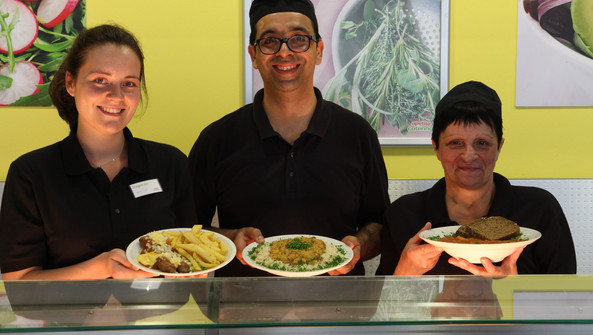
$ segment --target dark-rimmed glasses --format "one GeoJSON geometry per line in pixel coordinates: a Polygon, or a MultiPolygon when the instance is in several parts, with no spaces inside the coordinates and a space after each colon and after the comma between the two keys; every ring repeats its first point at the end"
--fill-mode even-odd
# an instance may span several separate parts
{"type": "Polygon", "coordinates": [[[287,43],[286,44],[289,50],[295,53],[299,53],[307,51],[309,49],[311,41],[312,40],[316,42],[318,41],[317,37],[309,35],[297,35],[286,38],[280,38],[272,37],[262,38],[255,41],[254,46],[257,45],[262,53],[266,55],[271,55],[277,53],[281,48],[283,43],[287,43]]]}

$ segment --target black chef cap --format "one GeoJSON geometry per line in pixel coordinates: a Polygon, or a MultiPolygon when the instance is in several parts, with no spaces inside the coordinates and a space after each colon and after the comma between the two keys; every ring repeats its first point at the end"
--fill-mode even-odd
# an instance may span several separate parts
{"type": "Polygon", "coordinates": [[[318,23],[316,17],[314,6],[310,0],[253,0],[249,13],[251,30],[250,39],[250,44],[255,43],[255,25],[261,18],[269,14],[281,12],[295,12],[300,13],[308,17],[312,22],[315,34],[319,39],[320,37],[318,30],[318,23]]]}
{"type": "Polygon", "coordinates": [[[435,114],[446,110],[458,102],[471,101],[481,103],[498,115],[501,116],[502,112],[502,106],[501,101],[497,93],[492,89],[483,83],[475,81],[469,81],[458,85],[453,88],[440,100],[435,109],[435,114]]]}

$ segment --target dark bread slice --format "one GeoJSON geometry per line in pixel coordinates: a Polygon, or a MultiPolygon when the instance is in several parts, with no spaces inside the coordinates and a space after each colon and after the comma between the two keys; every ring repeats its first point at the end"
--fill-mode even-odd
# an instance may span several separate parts
{"type": "Polygon", "coordinates": [[[493,216],[491,217],[484,217],[480,218],[460,227],[457,231],[455,235],[467,238],[477,238],[483,240],[507,240],[519,235],[520,233],[520,227],[515,222],[499,216],[493,216]]]}

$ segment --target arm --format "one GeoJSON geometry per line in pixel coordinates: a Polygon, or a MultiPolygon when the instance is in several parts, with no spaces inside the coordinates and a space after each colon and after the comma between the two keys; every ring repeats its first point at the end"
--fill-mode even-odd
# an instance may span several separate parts
{"type": "Polygon", "coordinates": [[[389,203],[388,184],[387,172],[378,140],[375,132],[372,129],[368,138],[368,148],[365,152],[369,156],[365,159],[367,163],[364,168],[364,188],[362,194],[359,210],[359,218],[362,218],[361,222],[366,225],[359,228],[355,236],[345,236],[342,241],[353,249],[353,257],[351,261],[343,267],[329,272],[330,275],[336,275],[345,274],[351,271],[355,266],[359,260],[365,261],[379,254],[381,249],[381,231],[383,227],[379,222],[389,203]]]}
{"type": "Polygon", "coordinates": [[[120,249],[114,249],[108,252],[105,252],[91,259],[71,266],[55,269],[49,269],[45,270],[37,266],[2,274],[2,280],[77,280],[115,278],[120,279],[149,278],[157,275],[150,273],[138,269],[129,262],[124,251],[120,249]]]}
{"type": "Polygon", "coordinates": [[[342,241],[353,250],[353,258],[349,263],[342,267],[329,272],[330,275],[339,275],[348,273],[353,269],[359,260],[363,261],[371,258],[379,254],[380,248],[380,233],[383,226],[377,223],[369,223],[357,232],[355,236],[350,235],[343,238],[342,241]]]}

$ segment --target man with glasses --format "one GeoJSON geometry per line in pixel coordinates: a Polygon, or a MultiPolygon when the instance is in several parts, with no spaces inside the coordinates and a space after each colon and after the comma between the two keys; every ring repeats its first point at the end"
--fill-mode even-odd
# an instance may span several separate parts
{"type": "Polygon", "coordinates": [[[335,275],[346,273],[361,275],[365,273],[361,261],[377,255],[379,248],[380,219],[389,201],[386,170],[376,133],[361,117],[333,103],[324,100],[313,82],[315,67],[321,63],[324,45],[319,33],[313,4],[308,0],[254,0],[250,9],[251,36],[248,49],[254,68],[258,70],[263,80],[264,88],[255,94],[254,101],[208,126],[201,133],[189,155],[195,186],[197,209],[200,223],[209,227],[216,210],[218,214],[219,231],[233,240],[237,247],[237,260],[216,272],[216,276],[246,276],[269,275],[265,272],[240,264],[242,250],[251,242],[264,242],[263,236],[291,234],[313,234],[341,240],[354,250],[354,258],[349,264],[329,274],[335,275]]]}

